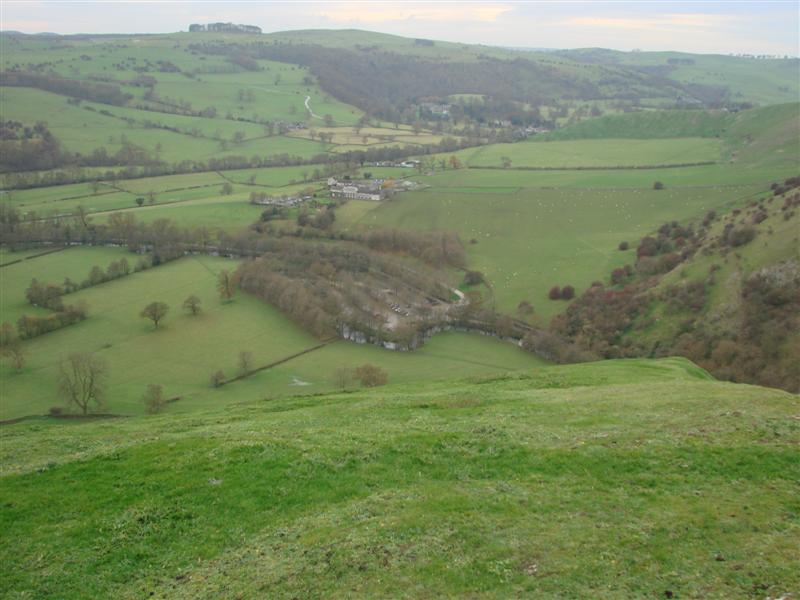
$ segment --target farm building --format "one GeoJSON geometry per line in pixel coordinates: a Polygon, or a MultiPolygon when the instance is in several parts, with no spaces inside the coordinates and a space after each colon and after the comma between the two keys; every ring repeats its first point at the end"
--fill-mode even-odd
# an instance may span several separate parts
{"type": "Polygon", "coordinates": [[[389,191],[383,185],[383,180],[349,181],[340,182],[334,178],[329,178],[327,183],[331,197],[364,200],[370,200],[379,201],[385,199],[389,191]]]}

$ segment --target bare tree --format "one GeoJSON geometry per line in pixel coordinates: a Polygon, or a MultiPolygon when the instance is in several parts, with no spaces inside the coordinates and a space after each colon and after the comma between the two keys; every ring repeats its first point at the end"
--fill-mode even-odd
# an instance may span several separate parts
{"type": "Polygon", "coordinates": [[[340,367],[335,370],[333,375],[336,386],[343,390],[348,389],[352,384],[355,377],[352,369],[345,367],[340,367]]]}
{"type": "Polygon", "coordinates": [[[220,294],[220,298],[224,301],[230,301],[235,294],[237,281],[236,275],[225,269],[223,269],[218,276],[217,288],[220,294]]]}
{"type": "Polygon", "coordinates": [[[190,295],[183,303],[182,307],[193,315],[197,315],[201,310],[201,300],[195,295],[190,295]]]}
{"type": "Polygon", "coordinates": [[[166,403],[163,396],[163,386],[158,384],[149,384],[142,399],[145,405],[145,409],[148,414],[156,414],[162,410],[166,403]]]}
{"type": "Polygon", "coordinates": [[[241,351],[239,354],[239,365],[240,373],[245,376],[249,374],[252,370],[253,366],[253,356],[251,352],[247,351],[241,351]]]}
{"type": "Polygon", "coordinates": [[[150,319],[153,323],[155,328],[158,328],[160,322],[168,312],[169,308],[167,304],[163,302],[155,301],[147,305],[140,313],[140,317],[150,319]]]}
{"type": "Polygon", "coordinates": [[[77,407],[83,415],[87,414],[92,407],[97,408],[102,407],[105,388],[105,380],[107,376],[107,366],[104,360],[92,354],[79,352],[69,354],[67,358],[61,360],[58,381],[59,390],[68,405],[77,407]]]}
{"type": "Polygon", "coordinates": [[[225,375],[223,371],[219,370],[212,374],[210,380],[211,386],[216,388],[221,386],[225,380],[225,375]]]}
{"type": "Polygon", "coordinates": [[[1,355],[10,359],[16,371],[20,371],[24,366],[26,357],[24,348],[21,341],[17,337],[0,346],[0,353],[1,355]]]}

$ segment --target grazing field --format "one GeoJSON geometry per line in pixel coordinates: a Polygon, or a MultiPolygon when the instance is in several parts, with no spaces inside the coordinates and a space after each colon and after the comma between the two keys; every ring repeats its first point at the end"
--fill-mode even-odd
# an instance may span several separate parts
{"type": "MultiPolygon", "coordinates": [[[[522,300],[531,301],[539,317],[548,318],[564,309],[567,303],[549,300],[546,295],[552,286],[572,285],[580,292],[594,280],[622,265],[635,261],[634,249],[623,252],[616,249],[621,241],[634,242],[666,221],[696,218],[711,210],[730,205],[762,190],[767,186],[742,186],[738,187],[705,187],[657,190],[649,189],[512,189],[465,192],[459,188],[433,187],[427,190],[402,194],[397,200],[380,204],[351,220],[349,227],[391,227],[404,229],[457,230],[467,247],[469,266],[484,273],[492,286],[498,310],[513,312],[522,300]]],[[[356,214],[365,207],[356,207],[350,210],[356,214]]]]}
{"type": "Polygon", "coordinates": [[[556,142],[542,142],[528,141],[511,144],[496,144],[462,151],[461,156],[469,167],[502,167],[504,156],[511,160],[510,166],[519,168],[600,167],[651,166],[719,161],[721,153],[721,141],[714,139],[694,137],[655,140],[641,139],[621,139],[583,140],[556,142]]]}
{"type": "Polygon", "coordinates": [[[717,382],[685,359],[633,360],[544,368],[503,377],[395,386],[351,393],[234,405],[223,401],[193,414],[75,422],[42,419],[5,426],[0,454],[3,535],[0,552],[7,574],[0,585],[3,596],[154,598],[243,597],[596,597],[738,597],[783,597],[800,586],[798,508],[798,398],[776,390],[717,382]]]}
{"type": "MultiPolygon", "coordinates": [[[[2,262],[7,263],[21,259],[26,259],[3,267],[0,276],[2,283],[0,287],[0,322],[7,321],[13,324],[24,314],[46,315],[49,311],[28,304],[25,297],[25,291],[34,277],[42,282],[62,284],[66,277],[78,283],[86,279],[92,267],[97,265],[105,269],[110,262],[125,257],[134,265],[138,257],[126,250],[119,248],[101,248],[77,247],[63,250],[43,248],[30,251],[16,252],[3,251],[2,262]]],[[[66,304],[78,296],[66,296],[66,304]]]]}
{"type": "MultiPolygon", "coordinates": [[[[396,353],[374,347],[340,342],[248,379],[214,390],[208,382],[212,373],[221,368],[229,378],[236,375],[239,351],[250,351],[259,367],[316,346],[321,343],[284,318],[274,307],[240,293],[232,303],[221,304],[216,291],[216,274],[221,268],[235,269],[235,261],[209,257],[189,257],[65,296],[66,303],[87,302],[90,316],[83,322],[26,341],[27,365],[17,374],[5,360],[0,368],[3,385],[2,419],[42,413],[60,403],[55,385],[59,361],[71,351],[91,351],[106,360],[109,366],[108,411],[118,413],[142,413],[144,408],[140,400],[148,383],[162,384],[168,397],[181,397],[168,410],[179,412],[245,400],[331,390],[335,387],[334,372],[338,367],[354,367],[367,361],[385,368],[392,382],[522,370],[543,364],[540,359],[505,342],[474,334],[447,333],[437,337],[417,353],[396,353]],[[154,300],[166,302],[171,310],[158,330],[138,315],[144,306],[154,300]],[[184,299],[193,293],[202,300],[203,313],[192,317],[180,308],[184,299]]],[[[104,269],[110,261],[126,256],[133,265],[137,257],[121,249],[73,248],[2,268],[2,320],[13,323],[23,314],[47,315],[47,311],[26,305],[24,294],[32,277],[44,282],[61,283],[66,276],[80,282],[95,264],[104,269]]],[[[16,254],[3,253],[4,263],[13,260],[16,254]]]]}
{"type": "Polygon", "coordinates": [[[414,176],[416,180],[436,188],[462,189],[476,191],[511,191],[524,188],[639,189],[652,188],[655,181],[661,181],[667,189],[699,187],[722,187],[756,184],[766,185],[794,174],[797,170],[791,165],[775,165],[767,167],[744,164],[727,164],[721,164],[663,169],[587,170],[574,169],[537,171],[470,168],[466,169],[438,171],[423,177],[414,176]]]}

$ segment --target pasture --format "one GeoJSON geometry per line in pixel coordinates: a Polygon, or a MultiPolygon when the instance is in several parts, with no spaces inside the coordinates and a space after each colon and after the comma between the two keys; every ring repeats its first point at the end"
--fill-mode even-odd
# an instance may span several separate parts
{"type": "MultiPolygon", "coordinates": [[[[437,337],[417,353],[399,353],[341,341],[253,377],[215,389],[208,384],[211,374],[221,368],[229,378],[236,375],[239,351],[252,352],[256,366],[266,365],[313,347],[320,343],[265,303],[240,293],[231,303],[221,303],[216,292],[216,273],[223,268],[235,269],[236,261],[210,257],[189,257],[76,292],[65,297],[67,303],[86,301],[90,313],[86,321],[25,341],[27,365],[17,374],[5,360],[0,367],[3,389],[0,419],[43,413],[58,403],[56,380],[60,360],[72,351],[92,351],[105,360],[109,367],[107,411],[126,414],[143,412],[141,398],[148,383],[162,384],[168,398],[181,397],[167,409],[180,412],[262,398],[335,390],[334,370],[369,362],[386,368],[391,381],[411,381],[514,371],[542,365],[542,360],[507,343],[475,334],[447,333],[437,337]],[[171,309],[159,329],[138,316],[145,304],[155,300],[166,302],[171,309]],[[202,300],[202,314],[193,317],[180,308],[184,299],[193,293],[202,300]]],[[[2,268],[2,319],[13,323],[22,314],[48,314],[25,303],[24,292],[33,277],[46,282],[60,283],[66,276],[80,282],[94,264],[105,268],[106,264],[125,255],[133,265],[137,256],[118,248],[73,248],[2,268]]],[[[3,253],[3,262],[15,259],[15,254],[3,253]]]]}
{"type": "Polygon", "coordinates": [[[495,144],[466,150],[456,154],[470,167],[502,167],[504,156],[511,160],[510,166],[521,168],[630,167],[641,167],[718,161],[721,156],[721,143],[718,139],[693,138],[649,139],[610,139],[548,142],[527,141],[510,144],[495,144]]]}
{"type": "Polygon", "coordinates": [[[456,230],[467,248],[469,267],[484,273],[492,286],[497,309],[512,313],[523,299],[532,302],[539,317],[546,320],[566,307],[566,303],[547,299],[547,292],[553,286],[573,285],[579,294],[594,280],[604,277],[613,269],[635,260],[634,249],[623,252],[616,249],[621,241],[635,242],[665,221],[694,219],[712,210],[735,204],[765,188],[761,186],[703,187],[657,190],[649,189],[510,188],[465,191],[461,188],[433,187],[423,191],[404,193],[394,201],[377,204],[371,209],[366,205],[354,205],[339,227],[374,227],[425,230],[456,230]]]}

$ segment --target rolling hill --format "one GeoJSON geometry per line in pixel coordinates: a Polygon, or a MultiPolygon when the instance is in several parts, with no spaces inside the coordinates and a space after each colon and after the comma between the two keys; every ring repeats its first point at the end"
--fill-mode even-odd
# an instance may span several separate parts
{"type": "Polygon", "coordinates": [[[5,597],[82,598],[88,595],[124,598],[274,597],[564,597],[779,597],[800,586],[797,554],[798,526],[798,398],[775,390],[716,382],[685,359],[617,361],[541,369],[513,375],[254,403],[186,415],[66,422],[35,420],[4,427],[0,453],[1,555],[6,571],[0,586],[5,597]]]}

